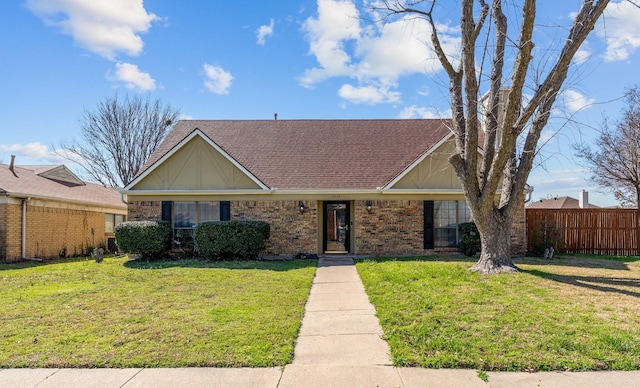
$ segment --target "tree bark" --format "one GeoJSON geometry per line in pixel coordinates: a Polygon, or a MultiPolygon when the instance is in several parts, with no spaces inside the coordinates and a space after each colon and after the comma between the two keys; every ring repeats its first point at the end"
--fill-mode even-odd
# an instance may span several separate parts
{"type": "Polygon", "coordinates": [[[528,88],[534,93],[523,102],[524,85],[531,79],[535,29],[538,25],[535,20],[537,0],[524,0],[520,2],[506,2],[502,0],[493,0],[490,9],[486,0],[461,0],[460,5],[460,49],[458,61],[450,59],[441,44],[439,32],[434,17],[436,0],[400,1],[384,1],[377,3],[391,15],[412,14],[425,18],[431,27],[431,41],[433,50],[449,77],[452,112],[452,132],[455,138],[456,150],[449,160],[458,177],[481,238],[482,248],[480,259],[471,269],[486,274],[491,274],[518,271],[511,258],[510,241],[513,215],[522,204],[527,179],[531,171],[541,133],[548,121],[555,101],[566,78],[574,56],[594,28],[596,22],[603,13],[610,0],[583,0],[561,49],[528,88]],[[479,124],[486,118],[478,112],[478,104],[486,74],[478,65],[477,55],[486,56],[491,67],[488,96],[490,102],[482,162],[478,156],[479,124]],[[522,8],[520,12],[503,12],[504,5],[522,8]],[[494,23],[494,28],[483,28],[487,14],[494,23]],[[510,88],[506,101],[500,101],[501,91],[505,87],[510,88]],[[508,26],[514,26],[519,33],[517,37],[508,33],[508,26]],[[509,25],[506,14],[520,19],[509,25]],[[503,118],[498,122],[500,106],[505,106],[503,118]],[[507,40],[509,44],[509,58],[505,57],[507,40]],[[524,140],[524,146],[518,147],[518,140],[524,140]],[[479,14],[474,8],[475,4],[481,7],[479,14]],[[493,55],[488,52],[492,44],[494,48],[493,55]],[[480,34],[486,38],[479,40],[480,34]],[[504,72],[507,65],[510,71],[504,72]],[[496,142],[499,133],[500,142],[496,142]]]}
{"type": "Polygon", "coordinates": [[[511,227],[512,217],[508,216],[506,217],[499,214],[500,210],[494,209],[493,215],[487,218],[482,222],[476,222],[480,237],[482,248],[479,260],[470,270],[484,274],[514,273],[521,271],[513,262],[511,258],[511,227]]]}

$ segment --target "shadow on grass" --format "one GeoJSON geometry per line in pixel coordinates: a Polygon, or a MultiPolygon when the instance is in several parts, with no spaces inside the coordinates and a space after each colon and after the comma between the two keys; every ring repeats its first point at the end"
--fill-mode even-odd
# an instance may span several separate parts
{"type": "Polygon", "coordinates": [[[626,270],[626,271],[630,270],[628,263],[632,263],[640,260],[638,257],[621,257],[599,256],[575,256],[564,254],[556,255],[552,260],[550,260],[539,257],[527,257],[515,259],[516,264],[527,264],[545,266],[545,265],[556,266],[562,266],[599,269],[626,270]]]}
{"type": "Polygon", "coordinates": [[[280,261],[252,260],[221,261],[193,258],[194,259],[158,260],[147,261],[138,259],[129,260],[124,263],[124,267],[132,269],[151,270],[158,270],[170,268],[207,268],[230,269],[256,269],[276,271],[286,271],[310,267],[317,267],[317,260],[284,260],[280,261]]]}
{"type": "MultiPolygon", "coordinates": [[[[94,259],[90,257],[72,257],[70,258],[66,258],[44,259],[42,261],[28,260],[21,260],[17,262],[6,263],[4,262],[0,262],[0,271],[5,270],[11,270],[32,268],[37,267],[50,265],[71,263],[89,261],[94,261],[94,259]]],[[[113,255],[105,255],[103,259],[110,259],[114,257],[113,255]]]]}
{"type": "Polygon", "coordinates": [[[522,270],[522,272],[543,278],[570,285],[603,292],[616,293],[630,296],[640,298],[640,278],[621,278],[593,276],[579,276],[555,274],[535,269],[529,270],[522,270]]]}

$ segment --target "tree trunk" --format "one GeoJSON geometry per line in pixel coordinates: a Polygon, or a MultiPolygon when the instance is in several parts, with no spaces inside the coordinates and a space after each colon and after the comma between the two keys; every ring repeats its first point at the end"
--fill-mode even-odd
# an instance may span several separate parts
{"type": "MultiPolygon", "coordinates": [[[[476,223],[479,231],[482,248],[479,260],[470,270],[484,274],[514,273],[520,271],[511,258],[511,217],[507,216],[497,216],[495,215],[481,218],[485,221],[476,223]]],[[[492,211],[497,212],[497,210],[492,211]]]]}

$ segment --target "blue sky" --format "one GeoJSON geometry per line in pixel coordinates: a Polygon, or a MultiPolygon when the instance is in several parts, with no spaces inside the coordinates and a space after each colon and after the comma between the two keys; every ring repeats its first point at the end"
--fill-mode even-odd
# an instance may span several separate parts
{"type": "MultiPolygon", "coordinates": [[[[448,117],[450,111],[446,78],[428,47],[428,29],[416,20],[379,26],[364,21],[372,17],[348,0],[253,1],[91,0],[13,0],[0,2],[0,161],[7,164],[14,153],[18,164],[53,164],[62,162],[53,151],[59,144],[79,136],[78,124],[85,108],[90,109],[105,98],[128,93],[157,98],[179,109],[186,119],[272,119],[276,111],[280,119],[346,119],[448,117]]],[[[603,206],[616,204],[611,195],[601,193],[585,179],[588,175],[574,154],[571,145],[583,141],[593,145],[603,116],[617,117],[625,87],[639,83],[640,10],[625,2],[612,0],[606,15],[579,54],[554,118],[542,137],[549,139],[528,182],[535,187],[533,199],[567,195],[576,197],[581,189],[589,190],[591,202],[603,206]],[[569,125],[562,118],[570,115],[569,125]]],[[[540,1],[537,23],[545,27],[537,36],[537,50],[545,50],[559,43],[580,1],[540,1]]],[[[448,51],[456,52],[457,14],[444,8],[440,22],[448,51]]]]}

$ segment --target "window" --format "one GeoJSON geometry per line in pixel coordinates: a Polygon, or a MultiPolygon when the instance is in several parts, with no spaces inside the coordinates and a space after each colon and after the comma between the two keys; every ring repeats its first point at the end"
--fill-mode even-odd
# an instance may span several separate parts
{"type": "Polygon", "coordinates": [[[123,222],[124,222],[125,216],[121,214],[115,214],[105,213],[105,233],[114,233],[115,227],[116,226],[123,222]]]}
{"type": "Polygon", "coordinates": [[[427,241],[432,237],[433,241],[432,246],[436,248],[453,247],[457,247],[461,237],[458,230],[458,224],[471,221],[471,214],[465,201],[433,201],[433,212],[428,212],[425,210],[425,247],[427,247],[427,241]],[[432,216],[433,218],[433,227],[428,229],[426,226],[432,224],[426,218],[432,216]],[[426,236],[431,232],[432,236],[426,236]]]}
{"type": "Polygon", "coordinates": [[[161,219],[170,222],[173,232],[173,241],[182,244],[192,242],[194,235],[194,229],[197,224],[208,221],[226,221],[230,220],[230,201],[212,202],[182,202],[162,201],[161,208],[161,219]]]}
{"type": "Polygon", "coordinates": [[[209,221],[220,221],[220,202],[173,202],[172,217],[174,236],[189,234],[193,237],[193,230],[198,223],[209,221]]]}

